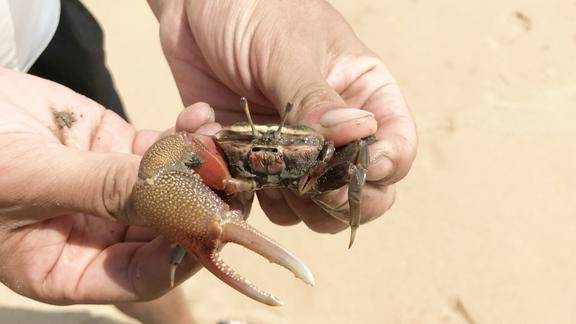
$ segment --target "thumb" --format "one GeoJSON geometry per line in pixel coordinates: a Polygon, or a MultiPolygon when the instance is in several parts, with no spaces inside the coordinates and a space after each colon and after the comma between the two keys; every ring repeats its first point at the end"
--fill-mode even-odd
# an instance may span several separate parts
{"type": "Polygon", "coordinates": [[[86,152],[58,145],[47,145],[40,147],[27,147],[25,154],[16,154],[17,159],[11,159],[11,163],[3,164],[3,176],[0,181],[0,187],[10,189],[0,195],[0,211],[3,216],[8,218],[11,227],[18,227],[71,212],[82,212],[105,217],[123,220],[127,219],[129,198],[134,184],[137,179],[140,157],[131,154],[86,152]],[[33,157],[27,152],[34,153],[33,157]]]}
{"type": "Polygon", "coordinates": [[[328,140],[333,141],[336,146],[345,145],[354,140],[374,134],[377,129],[377,123],[372,113],[355,106],[347,104],[334,88],[326,82],[320,71],[309,70],[298,73],[279,73],[273,90],[276,90],[272,96],[274,105],[282,110],[290,101],[294,104],[293,109],[288,118],[289,124],[303,124],[313,128],[319,132],[328,140]]]}
{"type": "Polygon", "coordinates": [[[66,149],[66,153],[62,154],[58,165],[52,165],[52,172],[55,177],[59,177],[57,189],[47,191],[45,199],[58,203],[63,207],[96,215],[121,220],[127,220],[129,212],[129,202],[132,189],[138,178],[138,172],[141,156],[125,153],[107,153],[83,152],[66,149]]]}
{"type": "MultiPolygon", "coordinates": [[[[34,137],[14,135],[1,136],[0,175],[0,216],[12,223],[11,227],[18,227],[74,211],[87,213],[131,223],[129,217],[132,214],[130,200],[132,189],[138,178],[138,171],[141,157],[135,154],[143,154],[162,134],[155,131],[141,131],[133,134],[133,129],[115,114],[110,114],[101,119],[97,134],[82,127],[90,122],[88,117],[77,122],[76,128],[67,133],[70,142],[81,142],[85,133],[91,134],[97,141],[91,144],[91,152],[34,137]],[[127,153],[111,153],[111,151],[122,152],[127,153]]],[[[212,130],[219,125],[213,123],[214,115],[212,108],[203,103],[198,103],[184,109],[177,118],[176,129],[191,132],[203,130],[212,130]]],[[[88,112],[83,113],[88,116],[88,112]]]]}

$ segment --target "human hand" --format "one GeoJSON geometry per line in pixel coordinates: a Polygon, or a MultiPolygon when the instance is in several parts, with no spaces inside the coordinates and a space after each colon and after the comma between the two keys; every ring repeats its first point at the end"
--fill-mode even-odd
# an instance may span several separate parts
{"type": "MultiPolygon", "coordinates": [[[[202,100],[209,103],[216,109],[216,120],[224,125],[245,119],[238,103],[240,95],[245,96],[253,103],[252,110],[255,123],[277,123],[279,114],[289,100],[297,105],[288,120],[290,124],[300,123],[313,127],[338,146],[372,134],[376,135],[377,142],[370,146],[370,165],[363,193],[361,224],[378,217],[391,207],[395,198],[394,184],[406,175],[415,156],[417,141],[415,127],[406,104],[395,81],[381,60],[360,41],[339,13],[325,1],[316,0],[283,1],[181,0],[148,0],[160,23],[160,36],[164,51],[185,105],[202,100]]],[[[286,190],[265,190],[258,193],[263,210],[274,223],[286,225],[303,221],[314,231],[335,233],[349,226],[329,215],[309,200],[301,198],[286,190]]],[[[345,187],[321,198],[335,208],[347,201],[347,191],[345,187]]]]}
{"type": "MultiPolygon", "coordinates": [[[[149,229],[121,224],[113,220],[126,217],[128,199],[137,177],[140,155],[163,134],[153,131],[137,131],[118,116],[85,97],[55,83],[28,75],[0,69],[0,261],[0,281],[18,293],[40,301],[55,304],[90,303],[112,303],[150,299],[160,296],[169,290],[170,243],[149,229]]],[[[214,113],[206,104],[197,104],[181,113],[175,128],[191,132],[213,126],[214,113]]],[[[179,283],[200,268],[187,257],[180,267],[177,276],[179,283]]]]}

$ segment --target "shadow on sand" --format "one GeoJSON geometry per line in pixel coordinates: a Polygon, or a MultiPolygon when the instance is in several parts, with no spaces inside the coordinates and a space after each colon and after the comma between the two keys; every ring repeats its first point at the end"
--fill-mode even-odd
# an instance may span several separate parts
{"type": "Polygon", "coordinates": [[[12,308],[0,307],[0,323],[5,324],[53,324],[123,324],[123,322],[108,318],[107,317],[95,316],[88,312],[51,312],[17,308],[12,308]]]}

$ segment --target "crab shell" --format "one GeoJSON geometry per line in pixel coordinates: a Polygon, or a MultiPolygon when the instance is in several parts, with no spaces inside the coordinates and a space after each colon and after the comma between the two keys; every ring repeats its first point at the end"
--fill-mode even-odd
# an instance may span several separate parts
{"type": "Polygon", "coordinates": [[[318,165],[318,156],[324,145],[324,138],[313,129],[305,126],[284,126],[278,134],[278,125],[254,125],[259,135],[255,137],[251,126],[247,123],[238,123],[225,127],[213,137],[226,156],[230,172],[233,177],[248,178],[256,181],[260,188],[267,187],[291,187],[297,183],[298,179],[307,174],[318,165]]]}

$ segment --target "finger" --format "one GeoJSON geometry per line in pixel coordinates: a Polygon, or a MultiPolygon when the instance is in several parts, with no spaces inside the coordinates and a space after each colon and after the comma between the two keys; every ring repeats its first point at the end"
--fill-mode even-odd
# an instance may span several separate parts
{"type": "MultiPolygon", "coordinates": [[[[137,134],[133,142],[133,149],[134,153],[141,155],[155,142],[160,138],[177,131],[195,132],[199,130],[205,133],[213,132],[219,129],[220,126],[214,122],[215,115],[213,110],[207,103],[195,103],[185,108],[178,116],[174,129],[169,129],[161,133],[154,131],[142,131],[137,134]]],[[[119,180],[126,179],[125,181],[121,181],[111,188],[104,188],[111,191],[108,192],[104,191],[103,198],[104,206],[106,210],[105,215],[111,215],[118,219],[125,220],[127,211],[125,203],[131,191],[131,184],[136,180],[132,177],[127,178],[125,176],[119,180]],[[116,197],[116,199],[106,199],[106,197],[116,197]],[[120,186],[127,186],[124,188],[117,188],[120,186]]],[[[112,177],[118,175],[113,172],[108,174],[112,177]]],[[[108,182],[114,182],[113,179],[108,182]]]]}
{"type": "Polygon", "coordinates": [[[394,185],[386,186],[382,186],[370,183],[367,183],[364,188],[363,193],[360,224],[364,224],[370,222],[386,213],[394,204],[396,197],[396,190],[394,185]]]}
{"type": "Polygon", "coordinates": [[[288,102],[292,102],[294,106],[293,111],[288,118],[289,124],[303,124],[313,128],[330,140],[338,147],[354,140],[374,134],[377,124],[372,113],[347,104],[331,85],[327,83],[320,70],[311,67],[318,65],[305,55],[298,55],[296,59],[292,58],[285,58],[293,69],[279,69],[276,76],[271,79],[272,87],[265,90],[281,113],[288,102]]]}
{"type": "MultiPolygon", "coordinates": [[[[68,148],[58,143],[35,142],[25,137],[25,146],[12,145],[0,158],[0,164],[4,170],[3,175],[0,179],[0,187],[11,189],[5,193],[6,200],[18,199],[20,208],[9,211],[20,226],[63,214],[70,211],[78,211],[110,218],[117,217],[124,211],[133,185],[136,181],[140,158],[132,154],[118,153],[104,153],[86,152],[68,148]]],[[[18,141],[18,136],[14,135],[14,140],[18,141]]]]}
{"type": "Polygon", "coordinates": [[[177,131],[195,132],[206,125],[214,124],[214,118],[215,118],[213,109],[207,103],[195,103],[185,108],[178,116],[174,127],[162,132],[151,130],[140,130],[134,139],[132,147],[132,153],[139,155],[143,155],[148,148],[159,139],[177,131]]]}
{"type": "MultiPolygon", "coordinates": [[[[347,203],[348,197],[347,187],[327,193],[317,198],[333,208],[338,212],[338,215],[332,215],[321,207],[307,199],[298,196],[286,191],[285,195],[287,203],[297,216],[311,229],[320,233],[337,233],[349,227],[349,207],[347,203]]],[[[383,186],[373,183],[368,183],[363,187],[361,210],[360,224],[364,224],[373,220],[381,216],[392,207],[395,200],[395,190],[394,186],[383,186]]]]}
{"type": "MultiPolygon", "coordinates": [[[[0,186],[13,189],[7,193],[7,198],[21,200],[21,208],[12,211],[12,217],[18,220],[13,226],[21,226],[48,218],[57,216],[69,211],[78,211],[110,218],[125,218],[127,202],[133,185],[136,181],[140,158],[134,154],[120,153],[88,152],[67,147],[57,142],[35,142],[28,138],[21,138],[27,145],[13,145],[0,158],[0,164],[7,172],[0,180],[0,186]],[[42,210],[42,212],[30,212],[35,210],[42,210]]],[[[97,133],[95,138],[108,136],[108,123],[113,123],[117,119],[104,117],[100,129],[104,133],[97,133]]],[[[12,135],[15,142],[21,139],[16,135],[12,135]]],[[[124,142],[126,138],[119,138],[115,142],[124,142]]],[[[77,126],[73,125],[68,131],[73,132],[77,126]]],[[[102,144],[96,144],[101,148],[106,145],[104,139],[102,144]]],[[[112,144],[118,147],[125,146],[122,144],[112,144]]],[[[131,137],[127,137],[131,144],[131,137]]]]}
{"type": "Polygon", "coordinates": [[[377,181],[384,185],[389,185],[395,183],[405,177],[409,171],[416,155],[417,142],[417,138],[414,124],[411,118],[402,116],[394,116],[380,122],[379,130],[377,133],[377,142],[369,146],[370,164],[367,176],[367,181],[377,181]]]}
{"type": "Polygon", "coordinates": [[[377,123],[372,113],[360,109],[352,108],[346,108],[329,111],[321,117],[320,124],[323,128],[321,131],[325,138],[334,142],[335,146],[339,146],[347,144],[355,140],[366,137],[375,133],[377,129],[377,123]]]}
{"type": "Polygon", "coordinates": [[[407,104],[396,82],[384,66],[380,60],[368,59],[366,64],[373,64],[367,66],[368,72],[355,79],[343,93],[346,100],[354,104],[362,104],[363,108],[373,114],[377,122],[377,142],[369,146],[371,162],[367,176],[367,181],[378,181],[384,185],[395,183],[404,177],[408,172],[416,155],[417,139],[416,128],[407,104]]]}
{"type": "Polygon", "coordinates": [[[222,129],[221,125],[217,123],[208,123],[199,127],[196,131],[197,134],[206,135],[210,136],[214,135],[222,129]]]}
{"type": "Polygon", "coordinates": [[[181,131],[194,132],[200,127],[205,124],[209,123],[213,123],[215,120],[215,115],[214,111],[208,104],[201,102],[190,105],[181,112],[177,118],[176,124],[175,131],[181,131]]]}
{"type": "MultiPolygon", "coordinates": [[[[158,131],[152,130],[140,130],[135,137],[133,142],[132,149],[133,153],[139,155],[143,155],[149,147],[159,139],[164,136],[164,133],[158,131]]],[[[172,130],[169,131],[172,132],[172,130]]]]}
{"type": "Polygon", "coordinates": [[[298,224],[301,220],[292,210],[287,203],[280,189],[267,189],[257,192],[258,200],[262,209],[270,220],[277,225],[286,226],[298,224]]]}
{"type": "Polygon", "coordinates": [[[333,234],[341,231],[347,228],[348,224],[328,214],[311,200],[296,196],[295,194],[286,191],[282,191],[283,196],[287,204],[292,211],[312,230],[319,233],[329,233],[333,234]]]}
{"type": "MultiPolygon", "coordinates": [[[[88,303],[100,303],[114,300],[118,302],[125,301],[137,301],[148,300],[158,297],[170,289],[170,262],[171,244],[165,238],[159,237],[148,243],[121,243],[111,246],[103,251],[90,265],[85,271],[76,285],[75,293],[78,300],[88,303]]],[[[201,268],[193,258],[186,257],[180,265],[177,272],[177,281],[181,282],[201,268]]]]}
{"type": "Polygon", "coordinates": [[[138,226],[129,226],[125,232],[123,242],[150,242],[155,238],[159,236],[159,232],[154,229],[148,227],[138,226]]]}
{"type": "MultiPolygon", "coordinates": [[[[36,186],[39,190],[33,190],[27,193],[30,197],[30,201],[43,201],[59,210],[74,210],[92,213],[96,215],[126,220],[128,198],[131,192],[132,187],[136,180],[140,157],[131,154],[95,153],[70,150],[65,147],[54,144],[45,156],[39,158],[47,160],[41,164],[37,159],[26,168],[22,165],[15,166],[22,172],[14,172],[14,179],[6,179],[10,182],[19,180],[17,175],[44,173],[42,179],[38,179],[36,186]]],[[[176,124],[180,130],[194,131],[203,125],[213,122],[214,116],[212,109],[208,105],[200,103],[190,106],[181,113],[176,124]]],[[[142,153],[163,134],[151,131],[146,131],[138,134],[133,141],[133,149],[138,153],[142,153]]],[[[111,143],[116,142],[108,137],[113,133],[106,131],[110,124],[117,125],[117,121],[112,117],[108,119],[105,117],[99,130],[95,137],[100,139],[101,143],[111,143]]],[[[100,150],[106,144],[99,144],[100,150]]],[[[44,214],[44,218],[50,215],[44,214]]]]}
{"type": "Polygon", "coordinates": [[[351,107],[343,103],[342,100],[326,82],[321,80],[323,89],[315,88],[311,88],[307,98],[295,102],[297,108],[293,118],[296,119],[289,121],[293,124],[303,124],[313,128],[322,134],[326,140],[333,141],[335,146],[341,146],[360,138],[366,137],[375,133],[377,128],[377,123],[372,113],[356,107],[351,107]]]}

